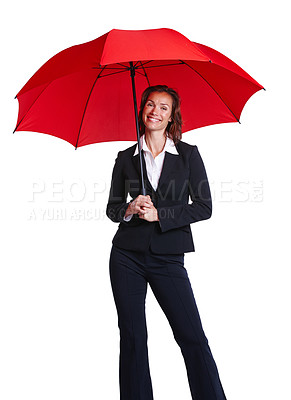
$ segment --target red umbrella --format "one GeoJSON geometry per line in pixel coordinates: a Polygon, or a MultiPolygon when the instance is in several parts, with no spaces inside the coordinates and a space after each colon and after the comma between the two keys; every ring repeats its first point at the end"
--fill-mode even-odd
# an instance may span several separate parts
{"type": "Polygon", "coordinates": [[[252,95],[263,87],[231,60],[215,50],[204,45],[192,42],[180,33],[170,29],[136,30],[132,31],[114,29],[95,40],[65,49],[50,59],[37,71],[16,96],[19,102],[19,111],[17,125],[14,131],[36,131],[49,134],[63,139],[77,147],[99,142],[123,140],[136,140],[137,134],[139,139],[137,116],[137,101],[146,87],[158,84],[164,84],[177,89],[181,98],[181,110],[183,118],[183,132],[207,125],[229,122],[238,122],[244,105],[252,95]]]}

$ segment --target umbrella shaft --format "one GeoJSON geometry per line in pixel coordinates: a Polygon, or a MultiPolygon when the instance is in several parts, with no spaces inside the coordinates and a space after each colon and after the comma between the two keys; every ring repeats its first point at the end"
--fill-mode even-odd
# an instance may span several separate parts
{"type": "Polygon", "coordinates": [[[141,150],[140,139],[140,135],[138,119],[137,101],[136,96],[135,81],[134,76],[135,78],[135,70],[133,64],[133,62],[130,62],[130,69],[131,75],[132,87],[134,106],[135,118],[136,126],[137,140],[138,144],[139,156],[141,171],[142,194],[142,195],[146,195],[144,181],[143,170],[143,166],[141,150]]]}

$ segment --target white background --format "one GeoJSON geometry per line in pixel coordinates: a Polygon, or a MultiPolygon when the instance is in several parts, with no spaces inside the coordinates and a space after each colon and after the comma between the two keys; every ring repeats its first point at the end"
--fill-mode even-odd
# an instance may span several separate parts
{"type": "MultiPolygon", "coordinates": [[[[69,400],[118,399],[118,360],[119,340],[116,313],[109,280],[108,262],[112,238],[118,226],[104,216],[112,169],[118,150],[131,146],[131,142],[101,143],[80,148],[76,151],[66,142],[48,135],[28,132],[13,132],[17,118],[18,104],[14,97],[29,78],[45,61],[66,47],[94,39],[114,28],[126,29],[173,28],[195,41],[217,49],[235,61],[268,90],[256,93],[245,106],[241,118],[242,124],[224,124],[200,129],[184,134],[183,140],[198,147],[205,163],[213,194],[214,210],[212,219],[191,225],[197,252],[186,255],[185,262],[192,284],[207,337],[218,367],[227,398],[231,400],[291,400],[290,379],[290,249],[290,165],[289,160],[290,108],[290,35],[287,2],[246,1],[160,1],[142,3],[130,1],[47,1],[19,0],[2,5],[1,26],[1,144],[0,148],[1,190],[0,370],[0,396],[2,400],[69,400]]],[[[149,353],[155,400],[191,400],[183,359],[166,319],[149,290],[146,304],[149,336],[149,353]]]]}

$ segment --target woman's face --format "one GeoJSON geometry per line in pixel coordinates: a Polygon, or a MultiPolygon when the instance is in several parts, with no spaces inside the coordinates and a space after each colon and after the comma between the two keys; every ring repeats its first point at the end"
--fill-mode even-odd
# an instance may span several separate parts
{"type": "Polygon", "coordinates": [[[172,109],[172,105],[173,101],[171,95],[165,92],[152,92],[148,97],[143,110],[142,117],[143,122],[145,126],[145,132],[159,131],[164,134],[168,124],[171,120],[172,109]]]}

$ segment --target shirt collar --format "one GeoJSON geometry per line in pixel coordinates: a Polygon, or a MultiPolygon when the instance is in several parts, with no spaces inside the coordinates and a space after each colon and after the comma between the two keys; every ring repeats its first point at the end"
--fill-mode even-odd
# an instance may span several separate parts
{"type": "MultiPolygon", "coordinates": [[[[179,155],[179,154],[172,139],[171,140],[168,136],[166,139],[166,142],[162,152],[168,151],[167,152],[175,155],[179,155]]],[[[142,150],[150,152],[150,151],[144,139],[144,135],[142,135],[140,139],[141,148],[142,150]]],[[[138,143],[136,146],[135,153],[132,155],[134,156],[138,154],[138,143]]]]}

